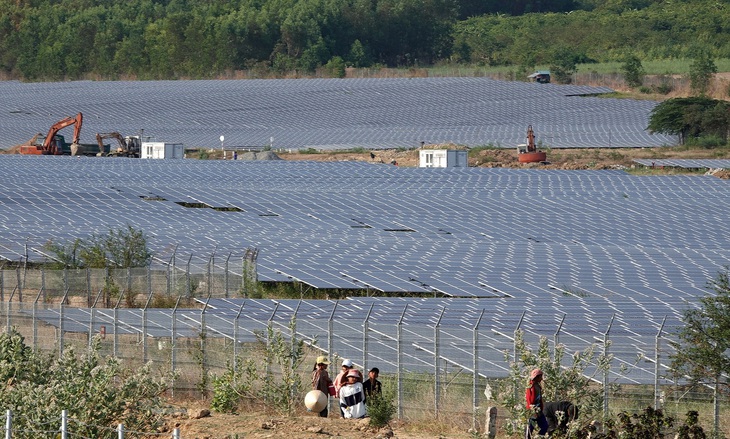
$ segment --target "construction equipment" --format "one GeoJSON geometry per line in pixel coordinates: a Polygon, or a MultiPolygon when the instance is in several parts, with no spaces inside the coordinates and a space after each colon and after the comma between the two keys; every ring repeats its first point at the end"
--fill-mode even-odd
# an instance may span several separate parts
{"type": "Polygon", "coordinates": [[[108,133],[97,133],[96,138],[101,152],[106,150],[106,145],[104,145],[103,140],[108,138],[112,138],[116,139],[119,145],[117,148],[109,148],[109,151],[106,155],[114,157],[130,157],[139,158],[141,149],[141,136],[129,136],[123,137],[119,132],[112,132],[108,133]]]}
{"type": "Polygon", "coordinates": [[[527,144],[518,145],[518,161],[521,163],[526,163],[543,162],[547,160],[546,152],[538,151],[535,142],[535,136],[531,125],[529,125],[527,131],[527,144]]]}
{"type": "Polygon", "coordinates": [[[78,146],[83,117],[81,112],[74,117],[68,117],[61,120],[52,125],[45,137],[40,133],[36,134],[28,143],[20,146],[20,153],[30,155],[68,155],[75,149],[74,145],[78,146]],[[58,134],[59,130],[75,124],[74,131],[74,136],[69,149],[63,136],[58,134]]]}

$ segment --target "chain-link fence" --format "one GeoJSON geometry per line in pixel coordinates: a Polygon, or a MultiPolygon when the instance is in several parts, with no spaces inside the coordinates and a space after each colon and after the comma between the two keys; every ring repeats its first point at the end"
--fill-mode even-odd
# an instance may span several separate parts
{"type": "MultiPolygon", "coordinates": [[[[412,310],[389,305],[392,318],[388,320],[370,318],[370,309],[348,305],[351,300],[334,301],[278,301],[254,300],[238,302],[228,310],[211,310],[206,304],[196,309],[181,309],[176,298],[170,308],[127,307],[118,300],[106,308],[101,297],[87,294],[90,288],[80,297],[48,295],[41,301],[42,293],[26,294],[20,303],[19,294],[6,291],[0,309],[0,322],[6,329],[17,328],[24,336],[28,345],[39,351],[59,353],[71,348],[78,350],[88,347],[93,337],[99,337],[101,353],[123,359],[126,366],[135,368],[150,361],[161,370],[174,370],[178,372],[172,391],[173,396],[183,395],[210,396],[213,377],[222,375],[228,367],[246,359],[254,359],[260,366],[271,361],[264,352],[269,328],[289,339],[303,340],[309,347],[306,359],[298,369],[306,392],[315,357],[324,353],[334,360],[333,375],[337,373],[338,358],[350,358],[364,371],[377,366],[381,371],[381,380],[394,396],[398,416],[410,420],[436,420],[459,427],[481,429],[487,407],[496,404],[484,392],[498,379],[506,377],[509,365],[504,356],[514,358],[518,353],[515,343],[517,331],[525,330],[525,343],[536,347],[541,337],[521,321],[512,333],[497,333],[483,315],[468,324],[444,320],[442,311],[418,323],[412,310]],[[322,302],[331,306],[316,314],[313,309],[322,302]],[[78,307],[65,304],[79,302],[78,307]]],[[[604,390],[605,412],[610,416],[624,410],[638,412],[647,407],[663,408],[666,414],[683,421],[688,410],[698,410],[702,427],[709,431],[730,413],[726,396],[714,393],[714,389],[701,386],[676,386],[668,380],[669,350],[666,335],[660,330],[649,345],[612,329],[609,321],[602,338],[557,326],[546,329],[554,334],[551,343],[587,347],[592,344],[603,354],[614,354],[609,374],[594,374],[595,385],[604,390]],[[631,365],[625,364],[632,355],[637,360],[631,365]]],[[[121,279],[134,285],[167,287],[167,275],[143,270],[121,279]]],[[[89,279],[103,278],[81,270],[77,275],[53,273],[55,281],[86,285],[89,279]]],[[[507,411],[499,410],[502,420],[507,411]]]]}

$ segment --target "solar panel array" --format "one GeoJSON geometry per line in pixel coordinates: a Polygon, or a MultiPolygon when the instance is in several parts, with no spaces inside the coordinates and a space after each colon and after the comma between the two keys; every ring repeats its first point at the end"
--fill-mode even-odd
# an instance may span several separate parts
{"type": "Polygon", "coordinates": [[[647,167],[675,167],[689,169],[730,169],[730,159],[635,159],[634,162],[647,167]]]}
{"type": "Polygon", "coordinates": [[[728,182],[711,177],[632,177],[620,171],[541,171],[467,168],[461,169],[404,168],[358,162],[330,163],[111,160],[92,158],[3,156],[0,160],[2,173],[0,257],[14,261],[27,255],[32,260],[44,260],[42,247],[49,239],[60,243],[129,224],[148,233],[150,244],[161,260],[169,260],[173,247],[181,254],[239,253],[248,246],[260,248],[258,273],[262,280],[299,280],[317,288],[369,288],[386,292],[406,291],[457,296],[502,296],[537,297],[554,290],[579,290],[599,296],[632,295],[694,297],[719,268],[728,261],[730,228],[728,221],[728,182]],[[180,204],[192,202],[215,207],[237,207],[239,212],[185,207],[180,204]]]}
{"type": "MultiPolygon", "coordinates": [[[[585,346],[605,332],[614,313],[618,317],[611,335],[619,361],[628,362],[639,352],[649,352],[663,318],[675,325],[683,310],[707,292],[706,285],[730,260],[730,182],[708,176],[636,177],[620,171],[575,171],[463,168],[406,168],[362,162],[291,162],[106,159],[12,155],[0,157],[0,258],[18,260],[26,255],[32,260],[44,261],[43,246],[48,240],[71,240],[130,225],[147,233],[150,246],[160,260],[167,261],[176,246],[178,255],[240,252],[247,247],[258,247],[258,273],[261,280],[299,281],[316,288],[363,289],[373,293],[411,293],[423,299],[359,298],[340,302],[339,331],[361,331],[363,315],[373,306],[373,330],[388,336],[380,344],[374,342],[370,361],[392,366],[392,331],[398,316],[405,315],[413,368],[424,362],[429,350],[423,334],[432,333],[435,316],[444,312],[443,355],[458,364],[468,360],[469,335],[482,309],[486,319],[480,327],[491,333],[480,356],[495,369],[523,312],[528,311],[522,327],[533,336],[553,334],[561,318],[566,318],[561,341],[572,347],[585,346]],[[238,211],[184,207],[185,202],[217,207],[236,207],[238,211]],[[436,299],[432,296],[462,297],[471,299],[436,299]]],[[[282,320],[298,308],[301,334],[317,335],[334,305],[330,302],[247,301],[247,321],[259,328],[279,302],[282,320]]],[[[241,306],[240,302],[212,302],[211,314],[221,314],[206,321],[217,334],[230,337],[230,316],[241,306]]],[[[196,334],[199,310],[179,311],[190,324],[179,326],[181,334],[196,334]]],[[[89,310],[66,310],[80,332],[88,330],[89,310]]],[[[169,333],[170,310],[165,310],[149,331],[152,335],[169,333]]],[[[140,310],[124,311],[131,332],[139,331],[140,310]]],[[[335,347],[340,355],[361,356],[357,342],[335,347]]],[[[628,380],[647,381],[640,366],[628,380]]]]}
{"type": "MultiPolygon", "coordinates": [[[[650,361],[636,361],[638,354],[647,360],[654,360],[657,335],[665,340],[662,362],[666,362],[668,332],[660,333],[660,326],[673,327],[680,323],[676,317],[663,318],[636,307],[595,298],[556,297],[526,308],[519,300],[503,299],[477,301],[465,299],[374,298],[361,297],[338,301],[300,300],[208,299],[204,319],[202,310],[141,309],[94,309],[67,308],[63,310],[63,331],[95,334],[102,325],[109,333],[166,338],[194,338],[204,331],[209,336],[226,338],[241,343],[254,343],[269,324],[289,337],[292,318],[296,323],[297,338],[315,343],[318,348],[334,357],[349,358],[365,369],[376,365],[383,373],[395,373],[400,365],[412,372],[432,372],[436,352],[441,360],[470,372],[474,372],[475,356],[479,375],[495,378],[507,375],[509,366],[505,359],[505,352],[512,354],[514,346],[514,334],[518,326],[525,332],[525,341],[536,348],[540,336],[552,341],[556,338],[566,349],[565,365],[573,353],[601,343],[606,332],[611,343],[610,352],[615,358],[610,373],[610,382],[650,384],[654,382],[654,364],[650,361]]],[[[35,317],[57,327],[61,319],[58,308],[36,311],[35,317]]],[[[585,371],[590,375],[596,372],[595,365],[585,371]]]]}
{"type": "Polygon", "coordinates": [[[137,134],[141,128],[152,140],[185,144],[189,147],[221,147],[220,136],[225,136],[224,146],[271,146],[278,148],[344,149],[358,147],[377,149],[420,146],[421,142],[432,144],[451,142],[468,146],[493,145],[510,148],[525,142],[526,126],[533,125],[540,145],[557,148],[588,147],[644,147],[676,144],[676,137],[649,134],[646,130],[649,114],[656,102],[591,97],[612,90],[600,87],[498,81],[486,78],[384,78],[378,79],[247,80],[99,82],[25,83],[0,81],[0,148],[8,148],[26,141],[39,132],[45,133],[58,120],[82,112],[84,116],[81,143],[95,143],[95,133],[117,131],[125,135],[137,134]]]}

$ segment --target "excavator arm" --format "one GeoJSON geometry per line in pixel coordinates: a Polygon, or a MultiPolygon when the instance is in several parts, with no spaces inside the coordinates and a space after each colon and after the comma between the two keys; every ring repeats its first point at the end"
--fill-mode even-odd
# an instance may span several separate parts
{"type": "Polygon", "coordinates": [[[79,112],[75,117],[68,117],[59,121],[52,125],[47,134],[42,147],[43,154],[59,155],[62,153],[59,149],[55,141],[55,137],[58,131],[71,125],[75,125],[74,130],[73,144],[78,144],[79,142],[81,127],[83,118],[82,113],[79,112]]]}
{"type": "Polygon", "coordinates": [[[104,151],[105,147],[102,140],[109,138],[113,138],[117,140],[119,144],[119,149],[116,151],[119,153],[126,153],[128,149],[127,143],[121,135],[120,133],[116,132],[112,132],[108,133],[97,133],[96,137],[98,145],[99,145],[100,151],[104,151]]]}

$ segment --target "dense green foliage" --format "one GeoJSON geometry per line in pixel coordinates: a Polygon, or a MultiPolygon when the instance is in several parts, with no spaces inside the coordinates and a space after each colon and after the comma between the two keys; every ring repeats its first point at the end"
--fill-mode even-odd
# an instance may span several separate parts
{"type": "Polygon", "coordinates": [[[49,355],[34,353],[17,331],[12,331],[0,334],[0,400],[2,407],[13,411],[13,438],[31,438],[44,437],[44,431],[51,430],[59,424],[61,411],[67,409],[70,429],[74,437],[108,437],[120,422],[129,431],[153,431],[161,425],[163,400],[159,396],[168,386],[164,379],[153,378],[148,366],[131,371],[124,368],[116,358],[101,358],[98,351],[99,347],[98,341],[82,355],[76,355],[73,349],[67,349],[59,359],[49,355]]]}
{"type": "Polygon", "coordinates": [[[727,139],[727,134],[730,127],[730,103],[704,97],[691,97],[687,98],[673,98],[660,103],[651,111],[648,128],[653,133],[660,133],[679,136],[680,143],[684,143],[692,139],[709,136],[714,136],[722,139],[724,143],[727,139]]]}
{"type": "Polygon", "coordinates": [[[29,80],[50,80],[91,78],[114,79],[208,78],[243,70],[262,75],[315,72],[340,78],[344,66],[369,67],[425,66],[445,62],[461,62],[495,66],[506,65],[529,69],[537,65],[552,65],[568,73],[574,63],[623,61],[629,50],[642,60],[693,58],[699,45],[713,58],[730,58],[730,1],[726,0],[600,0],[204,0],[130,0],[123,2],[104,0],[0,0],[0,72],[6,76],[29,80]]]}

